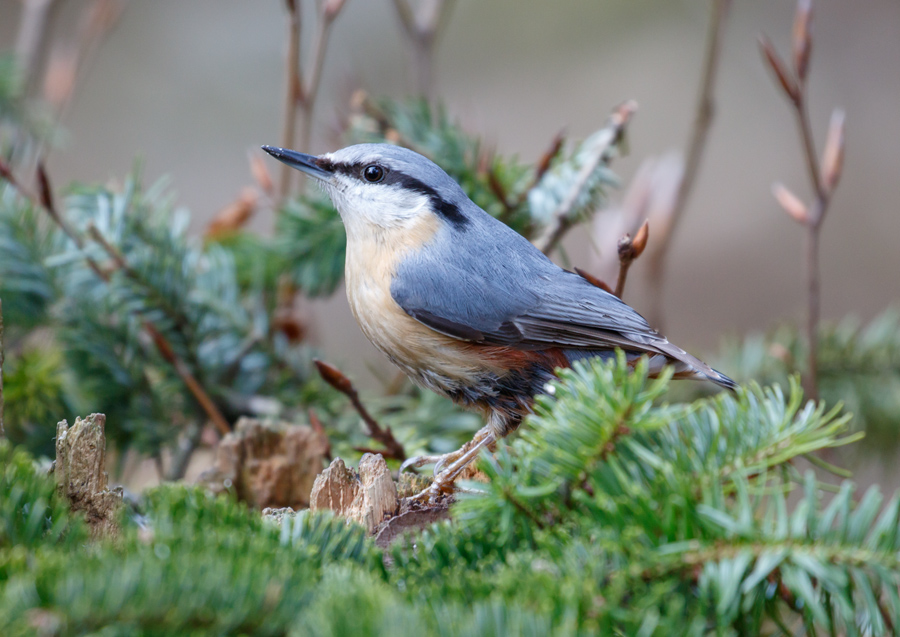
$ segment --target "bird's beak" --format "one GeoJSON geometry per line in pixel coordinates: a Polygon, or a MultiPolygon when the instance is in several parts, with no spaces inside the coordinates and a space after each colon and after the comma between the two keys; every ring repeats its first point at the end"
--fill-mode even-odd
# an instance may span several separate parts
{"type": "Polygon", "coordinates": [[[280,161],[317,179],[326,180],[332,175],[329,171],[325,170],[318,165],[316,156],[302,153],[287,149],[265,145],[261,148],[269,154],[280,161]]]}

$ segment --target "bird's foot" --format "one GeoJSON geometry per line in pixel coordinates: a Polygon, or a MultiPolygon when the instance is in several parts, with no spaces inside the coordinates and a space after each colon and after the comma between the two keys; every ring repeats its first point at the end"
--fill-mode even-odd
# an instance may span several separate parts
{"type": "Polygon", "coordinates": [[[434,481],[431,485],[419,493],[411,497],[410,500],[424,504],[432,503],[444,495],[452,494],[455,489],[454,483],[478,456],[482,448],[491,446],[495,441],[495,434],[486,427],[477,433],[474,439],[455,452],[438,456],[424,456],[407,460],[401,468],[401,472],[406,466],[422,466],[436,461],[434,481]],[[429,458],[420,464],[416,464],[420,458],[429,458]]]}

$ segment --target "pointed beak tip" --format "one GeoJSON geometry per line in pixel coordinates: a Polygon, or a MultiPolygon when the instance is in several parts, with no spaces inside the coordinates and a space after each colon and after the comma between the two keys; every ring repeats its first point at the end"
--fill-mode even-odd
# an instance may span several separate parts
{"type": "Polygon", "coordinates": [[[323,170],[316,162],[318,157],[274,146],[262,145],[261,149],[276,159],[317,179],[324,180],[330,176],[330,172],[323,170]]]}

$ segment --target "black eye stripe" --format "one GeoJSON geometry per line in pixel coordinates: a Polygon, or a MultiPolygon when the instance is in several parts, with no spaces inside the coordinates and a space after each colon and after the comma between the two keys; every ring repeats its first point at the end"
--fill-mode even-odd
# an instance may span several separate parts
{"type": "MultiPolygon", "coordinates": [[[[385,172],[384,176],[377,183],[387,186],[393,185],[422,194],[430,199],[434,211],[458,230],[462,230],[469,224],[469,220],[460,210],[457,205],[441,197],[436,190],[418,179],[398,170],[382,166],[385,172]]],[[[369,166],[376,165],[370,161],[351,164],[329,163],[328,169],[358,179],[364,183],[368,183],[362,172],[369,166]]]]}

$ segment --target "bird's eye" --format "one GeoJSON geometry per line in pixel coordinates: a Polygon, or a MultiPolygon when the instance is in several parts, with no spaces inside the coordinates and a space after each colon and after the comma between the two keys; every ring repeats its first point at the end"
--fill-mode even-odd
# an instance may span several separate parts
{"type": "Polygon", "coordinates": [[[363,176],[365,180],[371,183],[376,183],[382,181],[385,175],[385,170],[381,166],[374,164],[366,166],[363,170],[363,176]]]}

